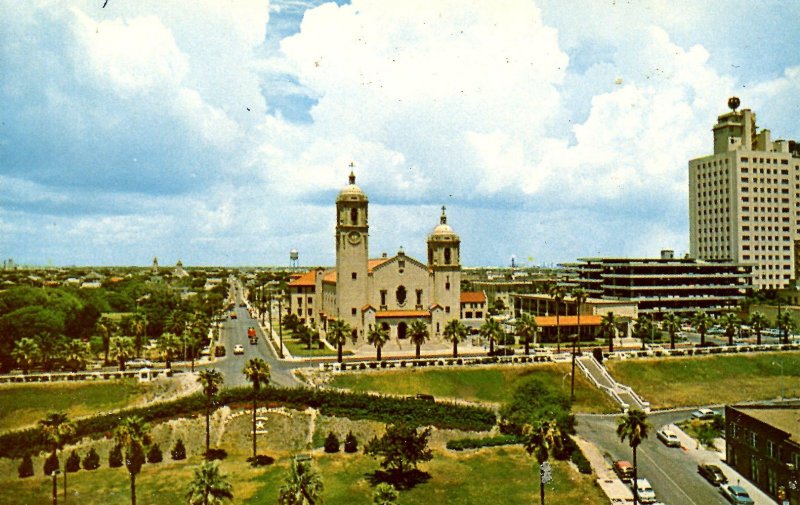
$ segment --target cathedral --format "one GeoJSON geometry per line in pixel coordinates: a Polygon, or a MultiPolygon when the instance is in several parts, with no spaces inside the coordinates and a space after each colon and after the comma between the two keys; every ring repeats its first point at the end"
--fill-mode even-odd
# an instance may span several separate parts
{"type": "Polygon", "coordinates": [[[355,182],[355,175],[351,172],[348,185],[341,190],[336,199],[336,263],[333,269],[315,268],[289,282],[290,311],[308,324],[315,325],[325,331],[330,321],[340,319],[348,323],[357,339],[355,347],[366,345],[366,334],[373,325],[379,325],[389,331],[390,341],[400,345],[408,336],[408,328],[414,320],[420,319],[427,323],[432,341],[441,340],[445,325],[452,319],[460,319],[461,286],[460,238],[447,223],[444,206],[439,223],[427,237],[427,264],[404,254],[402,248],[394,257],[369,258],[368,197],[355,182]]]}

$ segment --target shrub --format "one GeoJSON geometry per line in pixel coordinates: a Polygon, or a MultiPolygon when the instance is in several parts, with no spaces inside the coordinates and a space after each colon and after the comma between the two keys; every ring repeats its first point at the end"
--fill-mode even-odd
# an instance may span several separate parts
{"type": "Polygon", "coordinates": [[[94,470],[100,467],[100,459],[98,454],[94,448],[91,448],[83,460],[82,465],[85,470],[94,470]]]}
{"type": "Polygon", "coordinates": [[[340,442],[336,434],[331,431],[327,436],[324,443],[324,451],[327,453],[334,453],[339,452],[340,448],[340,442]]]}
{"type": "Polygon", "coordinates": [[[173,460],[182,460],[186,459],[186,450],[182,439],[178,439],[174,447],[171,451],[171,456],[173,460]]]}
{"type": "Polygon", "coordinates": [[[122,449],[120,445],[115,445],[109,453],[109,467],[114,468],[122,467],[123,461],[122,449]]]}
{"type": "Polygon", "coordinates": [[[155,444],[151,445],[147,454],[147,463],[159,463],[163,461],[163,455],[161,450],[158,444],[154,443],[155,444]]]}
{"type": "Polygon", "coordinates": [[[579,447],[575,446],[569,459],[575,464],[578,469],[580,473],[587,474],[591,474],[592,470],[591,466],[588,460],[582,452],[579,447]]]}
{"type": "Polygon", "coordinates": [[[220,460],[227,458],[227,452],[225,449],[217,448],[210,448],[205,454],[205,458],[209,461],[220,460]]]}
{"type": "Polygon", "coordinates": [[[34,475],[34,469],[32,459],[30,454],[26,453],[23,458],[18,468],[18,474],[20,478],[24,478],[29,477],[34,475]]]}
{"type": "Polygon", "coordinates": [[[76,472],[80,470],[80,458],[77,453],[74,449],[70,454],[65,463],[65,471],[72,473],[76,472]]]}
{"type": "Polygon", "coordinates": [[[344,445],[344,452],[349,453],[353,453],[357,452],[358,448],[358,443],[356,438],[354,434],[350,431],[345,438],[344,445]]]}
{"type": "Polygon", "coordinates": [[[602,364],[603,362],[603,352],[601,348],[593,348],[592,350],[592,354],[594,358],[597,362],[602,364]]]}
{"type": "Polygon", "coordinates": [[[474,438],[465,438],[449,440],[446,445],[447,448],[451,450],[459,451],[484,447],[492,447],[517,444],[521,442],[520,438],[516,435],[499,435],[490,437],[474,438]]]}
{"type": "Polygon", "coordinates": [[[49,455],[46,459],[43,466],[43,472],[45,476],[49,476],[56,470],[60,469],[60,464],[58,459],[54,452],[49,455]]]}

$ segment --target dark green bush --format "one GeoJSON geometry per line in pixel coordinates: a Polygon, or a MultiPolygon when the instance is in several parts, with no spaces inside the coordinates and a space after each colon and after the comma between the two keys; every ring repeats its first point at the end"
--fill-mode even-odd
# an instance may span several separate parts
{"type": "Polygon", "coordinates": [[[34,475],[34,469],[32,459],[30,454],[26,453],[23,458],[18,468],[18,474],[20,478],[24,478],[29,477],[34,475]]]}
{"type": "Polygon", "coordinates": [[[109,453],[109,467],[113,468],[117,468],[122,466],[123,462],[123,458],[122,449],[120,445],[115,445],[109,453]]]}
{"type": "Polygon", "coordinates": [[[592,470],[591,466],[588,460],[580,449],[579,447],[575,446],[571,454],[570,459],[577,467],[580,473],[587,474],[591,474],[592,470]]]}
{"type": "Polygon", "coordinates": [[[174,447],[171,451],[171,456],[173,460],[182,460],[186,459],[186,450],[182,439],[178,439],[174,447]]]}
{"type": "Polygon", "coordinates": [[[340,448],[340,443],[338,437],[331,431],[326,438],[324,444],[324,451],[327,453],[334,453],[339,452],[340,448]]]}
{"type": "Polygon", "coordinates": [[[498,435],[493,437],[473,438],[466,438],[449,440],[446,445],[447,449],[458,451],[477,448],[510,445],[521,443],[521,441],[519,437],[515,435],[498,435]]]}
{"type": "Polygon", "coordinates": [[[45,476],[49,476],[56,470],[60,470],[60,463],[55,453],[50,453],[46,459],[43,466],[43,472],[45,476]]]}
{"type": "Polygon", "coordinates": [[[349,453],[353,453],[357,452],[358,448],[358,443],[356,438],[354,434],[350,431],[345,438],[344,445],[344,452],[349,453]]]}
{"type": "Polygon", "coordinates": [[[72,473],[76,472],[80,470],[80,458],[77,453],[74,449],[70,454],[65,463],[65,471],[72,473]]]}
{"type": "Polygon", "coordinates": [[[100,458],[98,454],[94,448],[91,448],[83,460],[82,465],[85,470],[94,470],[100,467],[100,458]]]}
{"type": "Polygon", "coordinates": [[[147,463],[159,463],[163,461],[163,455],[161,450],[158,444],[154,443],[149,449],[147,455],[147,463]]]}

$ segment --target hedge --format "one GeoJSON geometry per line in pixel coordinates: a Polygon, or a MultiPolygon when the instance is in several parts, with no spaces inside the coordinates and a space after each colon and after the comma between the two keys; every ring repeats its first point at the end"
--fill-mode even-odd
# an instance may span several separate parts
{"type": "MultiPolygon", "coordinates": [[[[279,388],[269,387],[260,389],[258,397],[262,403],[281,405],[300,410],[310,407],[317,409],[324,415],[334,417],[344,417],[354,420],[366,419],[387,423],[403,423],[415,426],[434,426],[441,429],[457,429],[469,431],[483,431],[491,429],[496,423],[496,414],[489,408],[445,402],[433,402],[411,398],[401,398],[352,392],[323,390],[304,388],[279,388]]],[[[88,436],[99,436],[112,433],[122,418],[136,415],[148,422],[161,421],[205,412],[206,398],[200,393],[192,395],[143,407],[131,408],[116,412],[75,420],[76,439],[88,436]]],[[[0,457],[21,458],[26,452],[46,450],[39,427],[32,427],[0,435],[0,457]]],[[[252,399],[253,388],[243,387],[223,390],[213,401],[214,408],[229,405],[247,407],[252,399]]]]}
{"type": "Polygon", "coordinates": [[[451,450],[459,451],[484,447],[492,447],[517,444],[521,443],[520,437],[516,435],[498,435],[493,437],[473,438],[465,438],[449,440],[446,445],[447,448],[451,450]]]}

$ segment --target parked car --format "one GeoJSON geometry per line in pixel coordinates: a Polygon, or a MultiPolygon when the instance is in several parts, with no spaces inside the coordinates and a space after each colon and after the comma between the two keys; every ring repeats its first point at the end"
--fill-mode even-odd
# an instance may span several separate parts
{"type": "Polygon", "coordinates": [[[239,355],[244,354],[244,347],[240,344],[236,344],[234,347],[234,353],[235,355],[239,355]]]}
{"type": "Polygon", "coordinates": [[[677,435],[670,429],[666,425],[657,431],[657,438],[663,442],[666,446],[671,447],[681,447],[681,443],[677,435]]]}
{"type": "Polygon", "coordinates": [[[150,360],[144,359],[134,359],[126,362],[126,366],[129,368],[150,368],[154,365],[150,360]]]}
{"type": "Polygon", "coordinates": [[[694,419],[698,419],[702,420],[713,419],[717,412],[711,409],[707,408],[701,408],[692,412],[691,417],[694,419]]]}
{"type": "Polygon", "coordinates": [[[720,486],[720,491],[725,498],[731,503],[737,505],[750,505],[755,503],[744,488],[740,486],[724,484],[720,486]]]}
{"type": "Polygon", "coordinates": [[[727,478],[719,467],[715,465],[709,464],[698,464],[698,473],[709,481],[712,485],[717,486],[727,483],[727,478]]]}
{"type": "Polygon", "coordinates": [[[630,482],[633,477],[633,466],[629,461],[625,460],[619,460],[614,462],[613,467],[614,471],[623,482],[630,482]]]}
{"type": "Polygon", "coordinates": [[[655,492],[647,479],[643,478],[639,478],[637,481],[637,494],[640,502],[644,504],[652,504],[656,502],[656,497],[655,492]]]}

